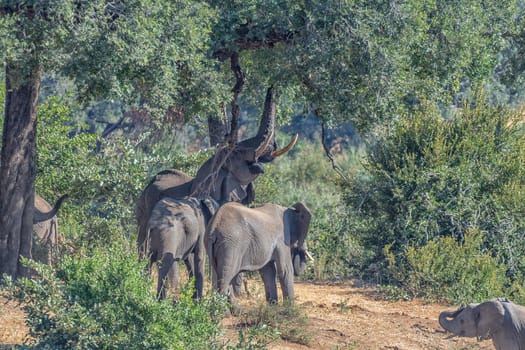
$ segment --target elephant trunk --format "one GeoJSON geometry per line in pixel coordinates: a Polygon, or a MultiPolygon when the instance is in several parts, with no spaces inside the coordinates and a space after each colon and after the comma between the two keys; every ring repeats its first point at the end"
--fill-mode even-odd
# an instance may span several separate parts
{"type": "Polygon", "coordinates": [[[463,307],[453,312],[447,311],[445,311],[441,312],[439,316],[439,323],[443,329],[458,335],[458,331],[456,325],[455,319],[459,313],[463,311],[463,307]]]}
{"type": "Polygon", "coordinates": [[[303,273],[306,268],[306,262],[307,254],[306,256],[307,251],[296,248],[294,248],[293,251],[292,257],[294,273],[295,276],[298,276],[303,273]]]}
{"type": "Polygon", "coordinates": [[[256,150],[256,156],[259,162],[266,163],[270,162],[289,151],[295,144],[298,138],[298,134],[294,135],[288,145],[281,149],[278,149],[275,139],[275,119],[276,113],[275,94],[272,86],[267,91],[264,107],[258,131],[255,137],[247,139],[239,143],[240,148],[251,148],[256,150]]]}
{"type": "Polygon", "coordinates": [[[238,144],[242,148],[251,148],[257,151],[260,157],[259,161],[264,162],[270,162],[275,158],[271,156],[273,151],[277,149],[274,135],[276,110],[275,99],[275,95],[273,87],[270,87],[267,91],[263,112],[257,134],[253,137],[242,141],[238,144]]]}

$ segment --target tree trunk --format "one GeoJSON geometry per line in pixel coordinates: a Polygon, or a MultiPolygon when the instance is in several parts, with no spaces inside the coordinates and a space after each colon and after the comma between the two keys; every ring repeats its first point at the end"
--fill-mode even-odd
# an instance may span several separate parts
{"type": "Polygon", "coordinates": [[[34,186],[36,175],[36,113],[42,72],[40,66],[21,65],[8,62],[6,66],[6,81],[5,114],[3,129],[0,170],[0,276],[5,273],[13,278],[27,276],[29,270],[22,266],[19,259],[20,256],[31,258],[32,233],[34,202],[34,186]]]}

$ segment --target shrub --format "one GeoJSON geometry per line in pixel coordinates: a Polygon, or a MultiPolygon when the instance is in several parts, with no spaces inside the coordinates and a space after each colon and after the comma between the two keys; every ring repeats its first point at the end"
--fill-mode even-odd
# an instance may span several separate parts
{"type": "Polygon", "coordinates": [[[196,304],[191,297],[193,291],[186,285],[176,305],[169,301],[158,302],[152,291],[152,281],[143,274],[144,264],[137,262],[136,255],[125,253],[120,248],[110,247],[103,250],[94,250],[92,256],[82,259],[64,258],[54,270],[44,265],[32,265],[42,277],[41,279],[23,279],[10,286],[11,293],[22,301],[28,316],[27,322],[30,328],[33,348],[70,349],[212,349],[218,347],[216,339],[220,332],[219,318],[226,310],[225,298],[213,297],[207,298],[196,304]]]}
{"type": "Polygon", "coordinates": [[[395,256],[401,256],[411,249],[423,247],[435,239],[445,236],[464,242],[466,233],[472,230],[479,230],[483,238],[481,248],[504,265],[508,286],[525,268],[525,247],[522,242],[525,225],[523,214],[525,210],[525,167],[525,140],[523,130],[517,122],[522,118],[522,114],[498,107],[490,106],[480,97],[474,105],[466,105],[449,118],[445,120],[437,110],[421,110],[402,118],[377,134],[363,162],[363,168],[343,184],[348,217],[363,245],[374,253],[369,262],[384,268],[388,265],[383,249],[386,245],[395,256]]]}
{"type": "Polygon", "coordinates": [[[453,303],[467,303],[476,300],[480,301],[495,297],[503,297],[506,280],[505,267],[488,252],[483,249],[484,236],[478,231],[474,230],[466,233],[463,242],[458,242],[454,237],[441,237],[433,239],[424,246],[420,247],[410,246],[407,250],[399,259],[389,250],[390,246],[385,246],[385,254],[388,260],[389,269],[400,283],[404,290],[409,292],[412,297],[423,297],[429,299],[440,299],[453,303]]]}

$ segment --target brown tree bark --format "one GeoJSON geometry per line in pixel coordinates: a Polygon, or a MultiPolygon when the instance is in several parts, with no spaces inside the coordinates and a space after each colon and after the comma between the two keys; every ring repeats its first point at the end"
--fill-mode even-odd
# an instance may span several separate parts
{"type": "Polygon", "coordinates": [[[5,273],[13,278],[27,276],[29,270],[20,264],[20,256],[31,257],[32,234],[34,202],[34,186],[36,175],[36,133],[37,107],[42,71],[39,66],[25,66],[15,65],[8,62],[6,66],[6,81],[5,114],[3,129],[0,170],[0,276],[5,273]]]}

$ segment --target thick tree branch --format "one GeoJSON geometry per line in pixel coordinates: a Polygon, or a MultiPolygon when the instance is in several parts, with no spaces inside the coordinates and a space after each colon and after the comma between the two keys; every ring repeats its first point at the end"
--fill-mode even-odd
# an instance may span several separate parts
{"type": "Polygon", "coordinates": [[[249,32],[246,28],[242,27],[237,32],[238,38],[235,42],[237,49],[234,51],[229,48],[218,48],[212,55],[222,61],[224,61],[231,57],[233,53],[245,50],[254,50],[264,48],[271,48],[278,43],[291,43],[293,39],[298,33],[298,31],[293,31],[279,32],[272,30],[263,38],[248,37],[249,32]]]}
{"type": "Polygon", "coordinates": [[[233,72],[236,79],[236,83],[232,90],[233,94],[231,105],[231,113],[232,113],[229,144],[232,145],[236,143],[238,138],[237,131],[238,133],[238,122],[240,111],[239,106],[237,102],[238,97],[241,92],[244,85],[244,73],[242,72],[239,60],[239,52],[233,52],[230,58],[231,64],[231,68],[233,72]]]}

